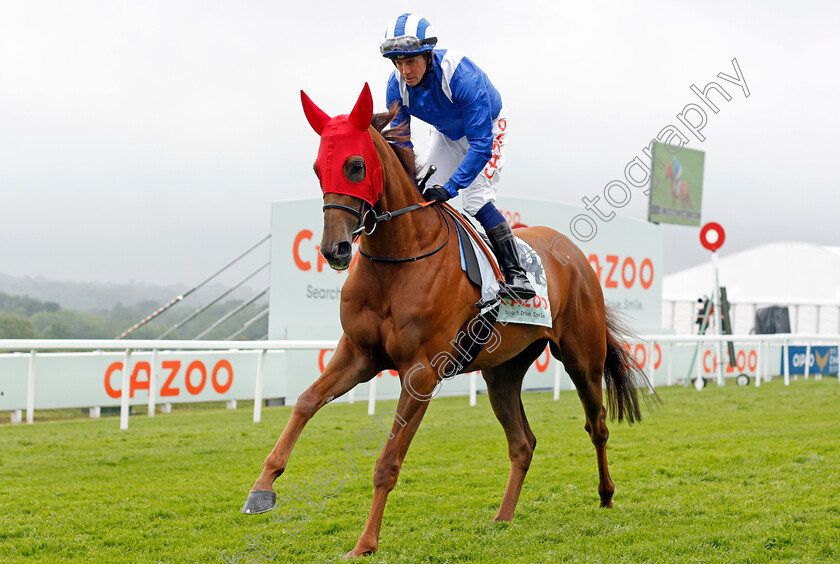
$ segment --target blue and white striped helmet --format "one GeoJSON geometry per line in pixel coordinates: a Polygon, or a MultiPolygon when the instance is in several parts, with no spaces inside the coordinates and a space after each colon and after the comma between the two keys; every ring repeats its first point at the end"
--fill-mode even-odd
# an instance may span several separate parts
{"type": "Polygon", "coordinates": [[[401,59],[413,57],[423,52],[432,51],[437,42],[433,29],[426,19],[410,13],[404,13],[390,22],[386,30],[385,38],[380,46],[380,52],[385,57],[393,59],[401,59]]]}

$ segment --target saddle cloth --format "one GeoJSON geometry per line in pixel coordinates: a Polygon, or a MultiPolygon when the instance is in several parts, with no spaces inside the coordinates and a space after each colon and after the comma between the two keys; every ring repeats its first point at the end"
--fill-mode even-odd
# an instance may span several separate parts
{"type": "MultiPolygon", "coordinates": [[[[534,250],[524,241],[517,237],[516,241],[519,252],[520,262],[526,273],[527,278],[536,292],[536,297],[524,301],[502,298],[497,321],[505,323],[517,323],[552,327],[552,321],[547,282],[540,254],[534,250]]],[[[465,229],[456,223],[461,254],[461,266],[473,283],[480,287],[482,300],[487,303],[495,300],[500,288],[499,283],[495,276],[490,260],[496,261],[495,257],[489,257],[472,237],[468,235],[465,229]],[[465,240],[469,241],[469,246],[465,245],[465,240]]],[[[491,248],[488,241],[486,247],[491,248]]]]}

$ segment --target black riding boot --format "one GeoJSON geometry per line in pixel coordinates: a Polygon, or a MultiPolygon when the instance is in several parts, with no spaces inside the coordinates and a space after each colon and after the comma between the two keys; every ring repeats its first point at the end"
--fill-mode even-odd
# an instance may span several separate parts
{"type": "Polygon", "coordinates": [[[500,290],[500,295],[506,296],[516,299],[526,300],[534,297],[536,293],[528,281],[524,270],[520,264],[518,248],[512,231],[507,222],[503,222],[486,231],[505,277],[506,283],[500,290]]]}

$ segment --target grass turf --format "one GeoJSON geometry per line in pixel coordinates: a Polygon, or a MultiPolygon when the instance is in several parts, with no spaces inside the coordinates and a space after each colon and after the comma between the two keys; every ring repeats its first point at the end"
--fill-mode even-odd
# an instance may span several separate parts
{"type": "MultiPolygon", "coordinates": [[[[466,398],[435,398],[412,445],[385,512],[379,550],[369,562],[840,562],[840,443],[838,439],[840,384],[834,379],[795,382],[789,388],[775,381],[758,389],[711,385],[701,392],[677,387],[660,390],[665,406],[647,414],[641,425],[610,424],[609,465],[617,489],[612,510],[598,509],[597,472],[593,447],[583,429],[582,409],[574,392],[564,392],[556,403],[549,394],[524,394],[523,401],[538,443],[513,522],[489,525],[499,505],[509,469],[505,439],[485,396],[479,396],[477,408],[469,408],[466,398]]],[[[153,418],[133,415],[129,432],[120,432],[117,418],[66,420],[0,427],[0,562],[220,562],[240,557],[240,562],[335,562],[354,545],[363,528],[372,496],[372,470],[376,456],[362,456],[354,442],[364,428],[375,429],[365,403],[328,405],[304,430],[284,475],[275,483],[279,497],[307,490],[318,511],[293,498],[275,515],[243,516],[238,510],[292,409],[264,408],[262,424],[252,424],[250,409],[186,409],[153,418]],[[326,499],[315,490],[316,476],[337,460],[350,467],[346,445],[353,453],[359,473],[335,469],[338,480],[321,488],[340,491],[326,499]],[[292,508],[298,510],[286,523],[277,520],[292,508]],[[260,549],[250,547],[247,538],[258,539],[260,549]]],[[[379,402],[376,408],[395,407],[395,402],[379,402]]]]}

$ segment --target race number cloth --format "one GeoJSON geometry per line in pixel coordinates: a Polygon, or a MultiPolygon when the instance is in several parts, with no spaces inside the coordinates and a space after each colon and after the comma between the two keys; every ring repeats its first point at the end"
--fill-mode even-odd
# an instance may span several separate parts
{"type": "MultiPolygon", "coordinates": [[[[545,275],[540,255],[521,239],[516,238],[521,263],[526,272],[527,278],[536,292],[535,297],[525,301],[506,298],[502,299],[497,321],[504,323],[517,323],[552,327],[551,310],[548,295],[547,279],[545,275]]],[[[500,287],[486,253],[479,247],[477,242],[470,238],[481,272],[481,294],[484,301],[489,302],[497,296],[500,287]]]]}

